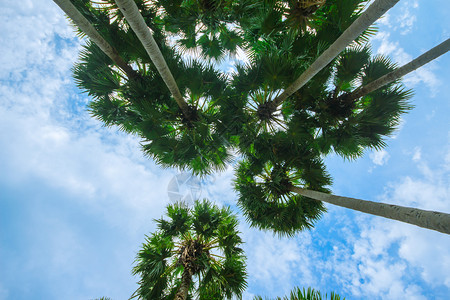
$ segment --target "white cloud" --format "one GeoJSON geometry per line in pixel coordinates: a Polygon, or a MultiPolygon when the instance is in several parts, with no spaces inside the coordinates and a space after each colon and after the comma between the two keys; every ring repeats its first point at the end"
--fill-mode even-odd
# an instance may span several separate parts
{"type": "MultiPolygon", "coordinates": [[[[347,264],[358,264],[358,270],[350,268],[352,274],[347,276],[348,280],[355,278],[348,287],[354,295],[363,295],[372,294],[383,299],[426,299],[422,290],[410,280],[416,274],[429,285],[450,287],[450,239],[447,235],[408,224],[376,217],[361,216],[362,229],[360,237],[356,239],[352,251],[352,257],[342,265],[337,267],[340,272],[348,273],[347,264]]],[[[391,184],[381,199],[382,202],[416,207],[423,209],[450,212],[450,187],[447,167],[443,165],[430,171],[429,167],[423,163],[418,166],[422,174],[422,178],[416,178],[406,177],[399,181],[391,184]]],[[[420,149],[415,149],[417,154],[420,149]]]]}
{"type": "Polygon", "coordinates": [[[297,239],[278,237],[269,232],[263,232],[256,229],[241,226],[241,232],[243,230],[244,248],[247,254],[247,266],[249,277],[249,282],[252,286],[258,288],[255,293],[263,296],[280,296],[287,293],[295,286],[314,286],[317,281],[313,266],[314,260],[316,256],[310,247],[312,243],[310,232],[304,232],[298,235],[297,239]],[[273,295],[264,294],[263,293],[271,293],[273,295]]]}
{"type": "Polygon", "coordinates": [[[383,150],[374,151],[369,154],[371,155],[369,155],[375,165],[381,166],[385,164],[386,164],[390,157],[389,153],[386,150],[382,149],[383,150]]]}
{"type": "Polygon", "coordinates": [[[401,10],[401,14],[397,17],[397,21],[396,23],[400,28],[402,36],[403,35],[405,35],[411,32],[412,32],[413,26],[416,21],[417,18],[415,14],[410,10],[417,9],[418,7],[418,2],[416,1],[410,1],[408,2],[404,2],[402,7],[401,10]]]}
{"type": "Polygon", "coordinates": [[[235,172],[233,166],[228,166],[225,171],[215,173],[205,178],[203,182],[204,183],[203,187],[202,196],[212,199],[218,203],[223,204],[233,205],[237,197],[233,185],[234,174],[235,172]]]}
{"type": "MultiPolygon", "coordinates": [[[[406,52],[401,46],[400,48],[399,42],[392,42],[390,39],[391,34],[384,31],[380,31],[372,40],[380,43],[376,51],[377,54],[386,55],[391,57],[398,65],[400,67],[414,59],[411,55],[406,52]]],[[[431,90],[433,97],[436,93],[438,88],[441,83],[440,81],[433,72],[435,66],[435,62],[431,62],[418,69],[404,76],[403,81],[408,88],[413,88],[417,86],[421,83],[424,83],[431,90]]]]}
{"type": "Polygon", "coordinates": [[[416,147],[414,150],[413,157],[412,156],[413,161],[417,162],[421,160],[421,154],[422,156],[421,149],[420,147],[416,147]]]}
{"type": "Polygon", "coordinates": [[[377,20],[376,23],[381,25],[391,27],[391,16],[389,12],[389,11],[386,13],[377,20]]]}
{"type": "Polygon", "coordinates": [[[407,74],[402,81],[409,87],[414,87],[418,86],[422,83],[429,87],[431,91],[431,96],[435,96],[438,88],[441,84],[441,82],[433,72],[434,67],[436,62],[430,62],[429,64],[425,65],[411,73],[407,74]]]}
{"type": "MultiPolygon", "coordinates": [[[[11,264],[20,261],[22,267],[28,271],[26,277],[32,285],[37,282],[34,276],[38,277],[44,292],[60,295],[63,288],[66,299],[85,299],[102,296],[86,294],[101,288],[123,298],[130,295],[130,291],[134,286],[134,279],[129,276],[135,251],[149,229],[155,227],[151,219],[160,217],[167,202],[166,187],[171,175],[163,172],[141,154],[137,139],[100,126],[99,122],[92,120],[85,111],[86,98],[80,96],[74,87],[70,69],[77,57],[80,45],[59,8],[51,1],[2,1],[0,5],[0,27],[4,31],[0,38],[1,55],[0,82],[0,179],[2,184],[17,190],[23,189],[31,194],[30,199],[19,199],[15,205],[25,214],[32,210],[31,217],[22,222],[28,231],[14,233],[20,236],[29,234],[21,243],[28,250],[16,249],[14,245],[1,245],[16,254],[8,256],[11,264]],[[106,227],[99,238],[94,238],[97,228],[91,228],[88,233],[79,231],[84,221],[90,217],[106,227]],[[83,219],[66,210],[68,206],[79,208],[83,211],[83,219]],[[38,206],[32,206],[36,198],[43,202],[38,206]],[[30,182],[40,186],[27,187],[30,182]],[[111,282],[122,282],[120,287],[111,282]],[[110,242],[109,248],[104,245],[105,241],[110,242]]],[[[19,292],[15,286],[0,287],[0,299],[19,292]]],[[[7,276],[16,279],[19,274],[13,272],[7,276]]]]}
{"type": "Polygon", "coordinates": [[[392,57],[394,61],[401,65],[408,63],[412,58],[412,56],[406,53],[403,48],[399,47],[399,42],[391,42],[390,39],[391,34],[389,32],[381,31],[372,39],[375,41],[380,41],[380,44],[376,51],[377,54],[387,55],[392,57]]]}
{"type": "Polygon", "coordinates": [[[397,7],[394,8],[395,12],[389,11],[379,19],[376,23],[383,26],[388,27],[392,31],[399,31],[403,35],[411,33],[417,20],[417,16],[416,15],[419,5],[418,1],[408,1],[399,3],[397,7]]]}
{"type": "MultiPolygon", "coordinates": [[[[0,60],[2,67],[0,70],[0,78],[8,78],[10,75],[12,79],[20,77],[20,73],[28,71],[29,67],[35,64],[40,64],[42,68],[46,69],[51,61],[55,59],[55,41],[53,40],[56,36],[68,39],[74,39],[74,30],[66,25],[67,22],[57,6],[53,2],[39,1],[20,1],[8,0],[2,2],[0,8],[0,26],[2,29],[2,35],[0,35],[0,45],[3,45],[0,60]]],[[[67,62],[61,61],[62,65],[58,64],[52,65],[53,68],[64,68],[70,60],[67,62]]]]}

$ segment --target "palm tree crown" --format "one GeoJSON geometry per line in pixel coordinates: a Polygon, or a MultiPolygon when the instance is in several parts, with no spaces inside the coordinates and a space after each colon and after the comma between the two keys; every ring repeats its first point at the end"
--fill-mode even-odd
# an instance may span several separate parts
{"type": "Polygon", "coordinates": [[[197,299],[230,299],[234,296],[240,298],[242,293],[246,286],[246,276],[243,250],[239,247],[242,242],[237,230],[237,219],[228,208],[220,208],[205,200],[197,201],[191,210],[180,204],[169,205],[166,210],[169,220],[163,219],[158,220],[158,230],[147,238],[137,256],[133,274],[140,276],[139,287],[133,296],[141,299],[191,299],[195,294],[197,299]]]}

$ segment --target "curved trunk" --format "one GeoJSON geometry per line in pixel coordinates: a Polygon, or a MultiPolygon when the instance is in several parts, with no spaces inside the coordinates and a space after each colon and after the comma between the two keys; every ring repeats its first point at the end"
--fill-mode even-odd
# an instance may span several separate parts
{"type": "Polygon", "coordinates": [[[134,0],[115,0],[116,3],[131,27],[138,37],[164,81],[186,118],[190,116],[190,110],[187,104],[183,99],[173,76],[168,67],[166,62],[147,25],[146,24],[144,19],[140,13],[138,8],[134,0]]]}
{"type": "Polygon", "coordinates": [[[188,293],[192,280],[192,276],[188,269],[188,268],[185,267],[183,272],[181,280],[181,284],[176,294],[174,299],[177,300],[183,300],[187,299],[188,293]]]}
{"type": "Polygon", "coordinates": [[[115,48],[112,47],[97,31],[92,25],[77,9],[69,0],[53,0],[67,15],[89,38],[93,42],[109,57],[113,60],[113,62],[127,74],[128,78],[134,78],[137,76],[137,72],[132,69],[120,56],[115,48]]]}
{"type": "Polygon", "coordinates": [[[306,197],[340,206],[367,213],[411,224],[425,228],[438,231],[443,233],[450,234],[450,214],[432,211],[428,211],[414,208],[400,206],[352,198],[332,195],[316,191],[308,190],[296,187],[291,187],[291,191],[306,197]]]}
{"type": "Polygon", "coordinates": [[[400,0],[375,0],[344,32],[327,50],[322,53],[300,77],[281,94],[273,100],[277,108],[284,100],[302,87],[314,76],[328,64],[341,52],[366,29],[388,10],[400,0]]]}
{"type": "Polygon", "coordinates": [[[391,72],[368,84],[359,88],[353,92],[345,96],[348,100],[353,100],[361,97],[371,92],[376,90],[381,87],[394,81],[415,70],[433,60],[442,55],[450,50],[450,39],[447,40],[436,46],[420,56],[410,62],[399,68],[391,72]]]}

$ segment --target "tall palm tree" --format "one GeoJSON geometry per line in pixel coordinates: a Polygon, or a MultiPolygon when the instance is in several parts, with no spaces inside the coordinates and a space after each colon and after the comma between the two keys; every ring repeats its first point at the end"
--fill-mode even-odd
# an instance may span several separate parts
{"type": "Polygon", "coordinates": [[[352,100],[359,98],[384,86],[396,80],[417,69],[440,56],[444,54],[450,50],[450,39],[448,39],[408,63],[397,69],[381,77],[376,80],[358,88],[358,89],[347,95],[342,96],[351,101],[352,100]]]}
{"type": "MultiPolygon", "coordinates": [[[[365,148],[379,149],[385,146],[384,138],[392,133],[399,123],[401,115],[413,107],[407,101],[412,95],[412,91],[404,88],[398,81],[386,85],[382,88],[356,99],[351,99],[344,96],[353,91],[360,81],[364,84],[379,78],[395,69],[395,65],[387,57],[381,56],[370,57],[370,48],[366,46],[348,48],[340,54],[328,78],[323,76],[312,80],[303,88],[293,95],[294,105],[298,111],[307,111],[313,120],[313,125],[316,129],[315,140],[324,155],[332,150],[346,158],[355,158],[362,155],[365,148]]],[[[297,113],[292,119],[290,126],[294,133],[297,127],[302,128],[305,116],[297,113]]]]}
{"type": "Polygon", "coordinates": [[[303,196],[313,199],[348,208],[362,212],[408,223],[425,228],[438,231],[443,233],[450,234],[450,214],[440,212],[423,210],[419,209],[375,202],[358,199],[327,194],[317,191],[303,189],[299,187],[292,186],[291,191],[303,196]]]}
{"type": "Polygon", "coordinates": [[[133,275],[140,275],[139,287],[131,298],[146,299],[192,299],[194,294],[199,299],[230,299],[234,297],[241,298],[242,293],[246,286],[246,276],[243,250],[239,247],[242,242],[237,230],[238,223],[236,217],[231,212],[229,208],[220,208],[205,200],[197,201],[192,210],[180,204],[169,205],[166,210],[169,220],[163,219],[158,220],[158,231],[147,238],[136,258],[136,263],[133,269],[133,275]]]}
{"type": "Polygon", "coordinates": [[[115,0],[115,1],[131,27],[136,34],[146,50],[151,59],[170,91],[186,118],[192,118],[192,113],[190,108],[183,98],[180,92],[177,84],[161,52],[137,6],[134,0],[115,0]]]}
{"type": "Polygon", "coordinates": [[[54,0],[55,3],[61,8],[80,30],[82,30],[89,38],[93,42],[120,68],[127,74],[128,78],[135,78],[137,74],[124,60],[119,54],[117,50],[110,45],[98,32],[92,25],[78,10],[71,2],[70,0],[54,0]]]}
{"type": "Polygon", "coordinates": [[[400,0],[375,0],[358,18],[331,46],[318,57],[310,67],[277,97],[273,101],[274,107],[278,107],[284,100],[302,87],[313,77],[328,64],[366,29],[388,10],[400,0]]]}
{"type": "MultiPolygon", "coordinates": [[[[286,296],[282,298],[278,297],[272,300],[329,300],[345,300],[345,298],[342,298],[337,294],[331,291],[329,299],[327,294],[323,295],[319,291],[315,290],[310,287],[307,289],[303,288],[303,289],[296,287],[290,292],[289,296],[286,296]]],[[[253,299],[256,300],[263,300],[262,296],[257,296],[253,299]]]]}
{"type": "Polygon", "coordinates": [[[337,57],[335,62],[329,65],[285,102],[280,108],[275,109],[272,100],[280,91],[290,74],[301,68],[302,58],[292,54],[295,41],[286,37],[281,44],[273,43],[267,46],[268,52],[251,68],[240,68],[232,83],[233,90],[241,99],[219,103],[223,109],[222,118],[233,124],[234,116],[242,120],[241,127],[236,126],[235,134],[239,136],[239,148],[243,154],[253,151],[252,147],[262,133],[271,133],[272,135],[278,131],[286,131],[290,139],[301,141],[308,140],[312,147],[319,148],[322,154],[327,154],[332,150],[346,158],[356,158],[363,154],[364,149],[371,148],[379,149],[385,146],[384,138],[392,134],[399,122],[401,115],[413,107],[407,101],[412,95],[411,91],[404,88],[400,82],[391,83],[378,90],[357,99],[349,100],[343,96],[354,91],[359,83],[371,82],[395,69],[395,65],[387,58],[383,56],[372,57],[369,46],[355,46],[347,48],[337,57]]]}
{"type": "MultiPolygon", "coordinates": [[[[228,142],[217,129],[220,125],[220,120],[217,116],[218,107],[216,103],[223,95],[226,84],[225,76],[219,73],[211,64],[203,63],[193,59],[186,61],[173,49],[167,45],[167,39],[157,22],[149,24],[160,48],[178,81],[178,86],[187,99],[190,115],[186,116],[172,99],[166,85],[137,37],[132,30],[127,30],[124,18],[118,9],[114,9],[112,0],[102,2],[106,6],[92,7],[89,2],[82,0],[76,2],[80,9],[102,32],[138,70],[138,77],[131,79],[124,78],[117,71],[109,58],[94,44],[88,42],[81,53],[80,60],[74,67],[75,79],[80,87],[95,98],[89,105],[93,115],[108,126],[117,125],[120,129],[139,136],[143,139],[142,144],[145,153],[164,167],[178,167],[182,169],[191,169],[193,173],[203,175],[215,170],[222,170],[231,157],[227,147],[228,142]]],[[[143,7],[143,12],[148,22],[156,18],[154,10],[143,7]]]]}
{"type": "Polygon", "coordinates": [[[291,236],[300,231],[313,228],[315,223],[319,220],[326,210],[322,203],[293,193],[289,189],[291,184],[301,185],[307,188],[325,192],[329,192],[326,186],[331,185],[331,179],[327,172],[318,152],[307,140],[302,144],[288,137],[287,133],[279,132],[272,136],[267,134],[261,135],[253,147],[255,151],[246,155],[245,159],[239,164],[236,171],[235,188],[238,193],[237,202],[251,226],[265,230],[269,230],[279,235],[291,236]]]}
{"type": "Polygon", "coordinates": [[[355,210],[407,223],[448,234],[450,234],[450,214],[432,211],[427,211],[419,209],[332,195],[323,186],[330,183],[320,165],[309,165],[296,167],[293,163],[282,165],[282,159],[263,162],[254,159],[241,164],[237,172],[237,178],[235,184],[236,189],[239,193],[238,203],[253,226],[263,229],[269,229],[279,234],[292,235],[301,230],[313,227],[312,221],[317,221],[325,210],[321,201],[355,210]],[[270,212],[274,215],[265,218],[264,214],[270,212]],[[310,210],[314,205],[321,209],[310,210]],[[266,212],[264,209],[268,206],[272,208],[266,212]]]}
{"type": "Polygon", "coordinates": [[[222,122],[217,115],[217,105],[208,99],[216,100],[223,97],[222,93],[226,85],[223,77],[211,66],[194,61],[186,62],[178,61],[177,66],[174,70],[186,76],[180,79],[180,85],[187,96],[190,105],[196,109],[195,120],[185,118],[174,101],[172,101],[163,81],[155,70],[138,65],[142,75],[139,80],[135,80],[122,82],[105,60],[105,55],[94,45],[88,45],[81,55],[81,62],[74,67],[75,78],[80,86],[95,98],[89,105],[93,115],[109,126],[117,126],[126,132],[135,134],[142,138],[142,147],[145,153],[163,167],[176,167],[189,170],[198,175],[204,175],[214,170],[223,170],[231,157],[227,148],[228,142],[222,134],[223,130],[218,130],[222,122]]]}

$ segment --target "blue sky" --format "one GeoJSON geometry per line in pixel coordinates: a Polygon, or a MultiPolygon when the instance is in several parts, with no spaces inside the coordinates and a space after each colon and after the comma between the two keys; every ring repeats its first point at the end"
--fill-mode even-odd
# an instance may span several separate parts
{"type": "MultiPolygon", "coordinates": [[[[163,170],[142,156],[137,139],[107,128],[91,118],[86,111],[87,96],[78,91],[71,76],[71,68],[80,48],[80,43],[61,11],[52,1],[42,0],[29,1],[1,0],[0,6],[0,299],[91,299],[102,296],[126,300],[137,287],[130,272],[135,255],[144,239],[154,228],[153,218],[160,218],[168,201],[167,187],[171,179],[179,173],[175,170],[163,170]]],[[[366,215],[329,205],[327,213],[314,229],[290,239],[277,237],[248,227],[243,219],[240,227],[248,260],[249,286],[244,298],[251,299],[253,295],[282,296],[295,286],[316,288],[325,292],[334,290],[348,299],[446,299],[450,292],[450,236],[409,225],[366,215]]],[[[401,128],[382,151],[365,153],[364,157],[352,162],[333,156],[326,158],[328,169],[334,178],[333,190],[335,194],[450,213],[450,85],[450,53],[405,77],[406,86],[414,89],[413,110],[403,118],[401,128]]],[[[449,2],[445,0],[425,1],[410,1],[402,0],[378,22],[379,32],[372,40],[374,52],[388,55],[401,65],[450,37],[449,2]]],[[[234,206],[236,196],[231,186],[234,171],[230,170],[207,179],[203,184],[201,195],[221,204],[234,206]]]]}

